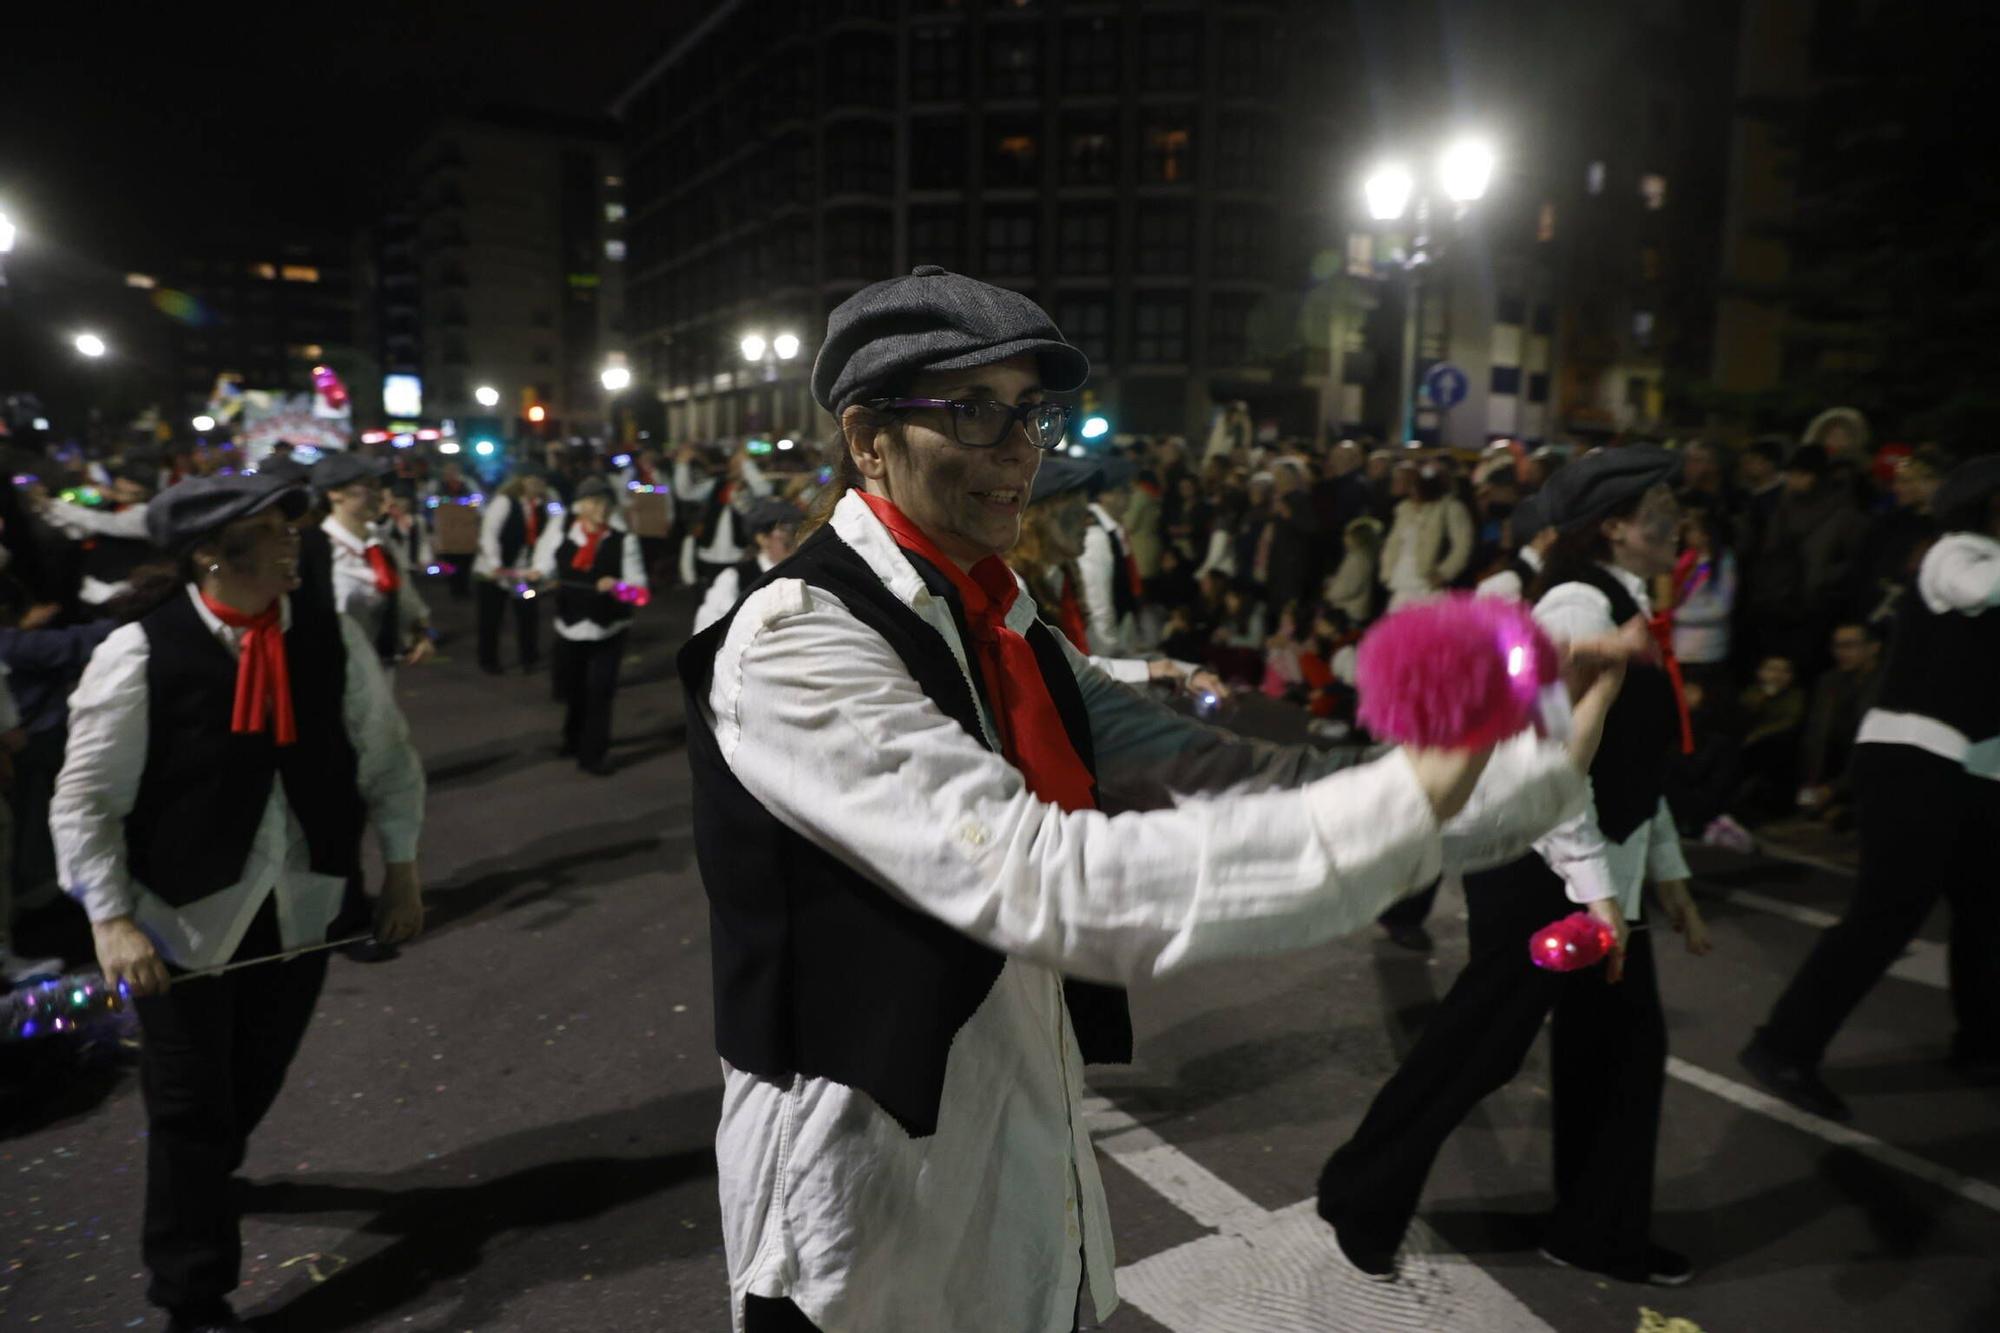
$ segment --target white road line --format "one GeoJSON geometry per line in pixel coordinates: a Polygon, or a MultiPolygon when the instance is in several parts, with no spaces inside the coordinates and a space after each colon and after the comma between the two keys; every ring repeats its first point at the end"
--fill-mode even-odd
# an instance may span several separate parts
{"type": "MultiPolygon", "coordinates": [[[[1904,955],[1888,968],[1888,974],[1903,980],[1942,989],[1948,987],[1947,947],[1933,941],[1916,939],[1907,948],[1904,955]]],[[[1709,886],[1710,890],[1729,901],[1821,930],[1831,927],[1840,919],[1836,914],[1790,902],[1751,890],[1737,889],[1718,889],[1709,886]]]]}
{"type": "Polygon", "coordinates": [[[1386,1333],[1475,1330],[1479,1333],[1553,1333],[1552,1329],[1491,1277],[1456,1252],[1421,1221],[1413,1223],[1399,1259],[1399,1279],[1389,1284],[1371,1282],[1345,1261],[1311,1198],[1272,1214],[1102,1097],[1087,1094],[1082,1105],[1098,1149],[1215,1234],[1170,1249],[1118,1269],[1119,1295],[1172,1333],[1386,1333]]]}
{"type": "Polygon", "coordinates": [[[1669,1055],[1667,1068],[1669,1075],[1748,1110],[1755,1111],[1836,1146],[1850,1148],[1870,1158],[1935,1185],[1967,1201],[2000,1212],[2000,1185],[1965,1175],[1849,1127],[1806,1113],[1775,1097],[1669,1055]]]}

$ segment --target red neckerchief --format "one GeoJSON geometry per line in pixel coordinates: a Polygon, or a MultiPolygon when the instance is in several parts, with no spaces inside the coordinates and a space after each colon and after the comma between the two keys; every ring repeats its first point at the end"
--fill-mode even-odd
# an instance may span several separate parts
{"type": "Polygon", "coordinates": [[[364,554],[372,570],[377,592],[386,595],[396,592],[400,585],[400,577],[395,565],[384,547],[378,543],[373,543],[365,548],[364,554]]]}
{"type": "Polygon", "coordinates": [[[1143,579],[1134,555],[1128,549],[1123,557],[1124,571],[1134,600],[1143,598],[1143,579]]]}
{"type": "Polygon", "coordinates": [[[949,580],[957,592],[982,675],[992,696],[994,719],[1001,736],[1003,754],[1022,773],[1030,790],[1040,799],[1068,811],[1095,808],[1094,781],[1073,747],[1044,679],[1033,646],[1004,622],[1019,590],[1011,571],[998,557],[983,558],[968,571],[959,570],[890,500],[856,491],[904,550],[927,560],[949,580]]]}
{"type": "Polygon", "coordinates": [[[732,501],[738,484],[732,480],[727,480],[722,483],[718,500],[718,504],[722,506],[728,506],[732,501]]]}
{"type": "Polygon", "coordinates": [[[252,617],[214,599],[204,592],[200,594],[202,602],[220,622],[240,631],[239,660],[231,723],[232,733],[254,733],[272,727],[276,745],[295,744],[297,735],[282,622],[282,601],[275,602],[265,612],[252,617]]]}
{"type": "Polygon", "coordinates": [[[1088,640],[1087,621],[1077,594],[1075,582],[1064,571],[1058,613],[1060,627],[1078,651],[1087,655],[1090,651],[1088,640]]]}
{"type": "Polygon", "coordinates": [[[531,552],[538,541],[541,519],[540,506],[524,504],[524,519],[527,545],[531,552]]]}
{"type": "Polygon", "coordinates": [[[1694,747],[1690,712],[1685,693],[1685,686],[1681,666],[1673,650],[1673,616],[1671,611],[1662,611],[1648,618],[1647,625],[1661,653],[1662,664],[1669,678],[1678,714],[1681,734],[1681,752],[1685,755],[1693,755],[1694,747]]]}
{"type": "Polygon", "coordinates": [[[592,528],[579,520],[578,527],[583,529],[585,536],[583,541],[577,544],[575,552],[571,560],[571,568],[575,571],[589,571],[594,565],[603,539],[609,527],[592,528]]]}

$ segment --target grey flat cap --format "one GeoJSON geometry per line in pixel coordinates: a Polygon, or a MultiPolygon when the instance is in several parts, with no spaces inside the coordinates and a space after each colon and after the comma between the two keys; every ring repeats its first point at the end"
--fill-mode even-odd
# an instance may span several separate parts
{"type": "Polygon", "coordinates": [[[773,496],[758,499],[749,506],[744,522],[749,532],[753,535],[787,524],[799,524],[805,516],[798,506],[789,500],[773,496]]]}
{"type": "Polygon", "coordinates": [[[153,545],[178,555],[203,538],[240,519],[254,515],[275,505],[280,506],[288,519],[300,517],[309,507],[308,493],[297,481],[263,474],[240,474],[190,478],[164,489],[147,505],[146,528],[153,545]]]}
{"type": "Polygon", "coordinates": [[[1080,387],[1089,375],[1088,357],[1065,340],[1049,315],[1027,296],[931,265],[921,265],[909,275],[876,283],[848,298],[829,315],[826,337],[815,361],[811,383],[815,401],[836,414],[863,398],[883,392],[914,373],[969,368],[1032,353],[1038,358],[1043,389],[1063,393],[1080,387]]]}
{"type": "Polygon", "coordinates": [[[593,498],[612,500],[612,490],[607,480],[602,475],[591,475],[582,479],[577,485],[572,497],[572,502],[593,498]]]}
{"type": "Polygon", "coordinates": [[[1074,491],[1088,492],[1100,475],[1101,466],[1097,461],[1074,458],[1058,453],[1050,453],[1042,458],[1031,489],[1030,503],[1035,503],[1074,491]]]}
{"type": "Polygon", "coordinates": [[[354,453],[342,451],[328,453],[312,468],[309,479],[315,492],[321,495],[364,481],[380,480],[389,470],[386,464],[354,453]]]}
{"type": "Polygon", "coordinates": [[[1660,484],[1676,482],[1681,474],[1683,460],[1680,454],[1654,445],[1632,445],[1592,452],[1563,468],[1539,491],[1545,524],[1567,531],[1600,520],[1620,506],[1660,484]]]}

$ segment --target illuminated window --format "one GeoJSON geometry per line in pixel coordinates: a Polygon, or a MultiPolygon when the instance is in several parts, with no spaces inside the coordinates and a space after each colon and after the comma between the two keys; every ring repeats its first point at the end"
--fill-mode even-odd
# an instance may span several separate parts
{"type": "Polygon", "coordinates": [[[275,266],[269,263],[254,263],[248,266],[249,273],[254,277],[269,280],[273,280],[278,276],[275,266]]]}
{"type": "Polygon", "coordinates": [[[148,275],[136,273],[127,273],[125,283],[128,287],[140,289],[154,289],[157,285],[156,280],[148,275]]]}
{"type": "Polygon", "coordinates": [[[995,127],[995,137],[991,140],[987,162],[987,184],[995,186],[1035,186],[1039,181],[1038,141],[1034,133],[1024,132],[1025,125],[1006,124],[995,127]]]}
{"type": "Polygon", "coordinates": [[[1647,209],[1657,211],[1664,207],[1667,196],[1667,179],[1661,174],[1647,174],[1640,177],[1639,188],[1647,209]]]}
{"type": "Polygon", "coordinates": [[[624,220],[627,215],[626,206],[621,202],[610,202],[605,205],[605,218],[607,222],[616,223],[624,220]]]}
{"type": "Polygon", "coordinates": [[[285,265],[281,270],[281,275],[284,281],[314,283],[320,281],[320,272],[316,267],[303,265],[285,265]]]}
{"type": "Polygon", "coordinates": [[[610,239],[605,242],[605,255],[608,261],[619,262],[626,260],[627,255],[627,243],[621,239],[610,239]]]}
{"type": "Polygon", "coordinates": [[[306,361],[317,361],[324,355],[324,347],[319,344],[292,344],[287,347],[287,354],[294,359],[306,361]]]}
{"type": "Polygon", "coordinates": [[[1191,176],[1191,132],[1185,128],[1155,125],[1147,128],[1144,137],[1144,159],[1141,179],[1154,183],[1184,183],[1191,176]]]}
{"type": "Polygon", "coordinates": [[[1603,161],[1594,161],[1588,165],[1586,175],[1586,184],[1588,193],[1594,196],[1602,193],[1604,188],[1606,176],[1606,167],[1603,161]]]}

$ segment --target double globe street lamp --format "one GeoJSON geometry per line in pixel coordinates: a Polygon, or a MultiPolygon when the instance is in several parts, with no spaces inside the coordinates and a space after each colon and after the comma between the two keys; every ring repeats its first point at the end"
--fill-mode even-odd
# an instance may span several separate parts
{"type": "Polygon", "coordinates": [[[1431,236],[1434,189],[1453,206],[1452,221],[1462,220],[1471,205],[1485,196],[1496,166],[1496,155],[1484,141],[1468,138],[1450,142],[1440,153],[1434,173],[1422,180],[1400,161],[1388,160],[1377,166],[1363,181],[1363,192],[1371,218],[1378,222],[1396,222],[1413,213],[1411,238],[1406,249],[1392,261],[1404,275],[1403,322],[1394,423],[1397,440],[1406,442],[1414,437],[1414,373],[1423,270],[1443,248],[1431,236]]]}

